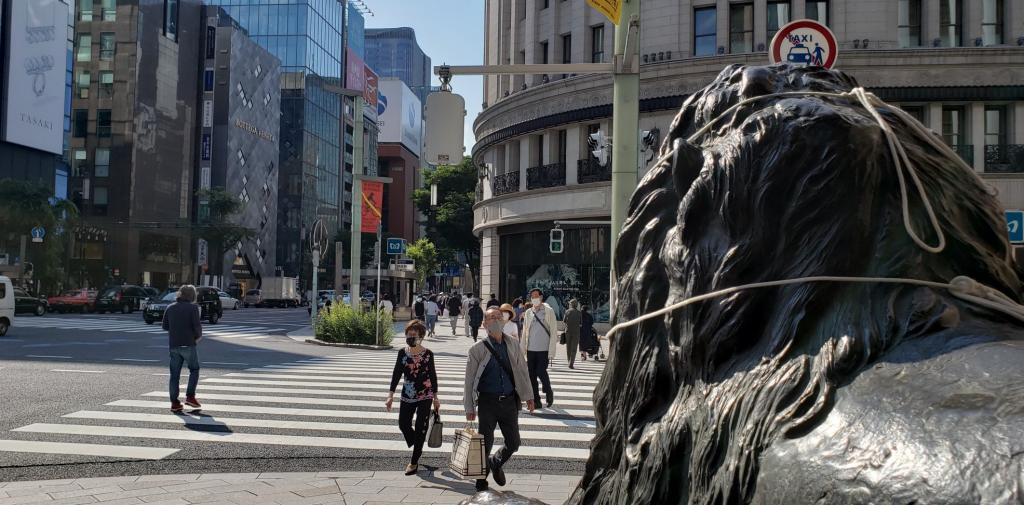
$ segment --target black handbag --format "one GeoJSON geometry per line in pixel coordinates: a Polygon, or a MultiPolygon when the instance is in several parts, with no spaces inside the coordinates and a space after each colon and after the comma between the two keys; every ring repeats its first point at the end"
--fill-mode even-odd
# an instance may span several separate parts
{"type": "Polygon", "coordinates": [[[442,446],[443,432],[443,424],[439,413],[437,410],[433,410],[430,420],[430,426],[428,432],[427,445],[431,448],[438,448],[442,446]]]}

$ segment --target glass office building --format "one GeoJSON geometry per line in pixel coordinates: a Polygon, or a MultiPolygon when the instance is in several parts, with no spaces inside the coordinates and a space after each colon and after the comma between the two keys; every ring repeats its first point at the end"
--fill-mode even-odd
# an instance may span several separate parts
{"type": "Polygon", "coordinates": [[[424,105],[430,92],[432,70],[431,60],[422,50],[417,42],[414,29],[407,27],[365,30],[365,61],[381,77],[396,77],[409,86],[424,105]]]}
{"type": "Polygon", "coordinates": [[[207,0],[208,4],[219,5],[246,30],[251,38],[281,60],[281,108],[278,205],[277,262],[284,276],[299,276],[308,256],[306,237],[317,218],[322,219],[331,238],[338,229],[341,204],[344,200],[341,181],[341,98],[323,90],[323,83],[341,84],[344,66],[343,29],[345,4],[343,0],[306,0],[289,4],[269,4],[264,0],[207,0]]]}

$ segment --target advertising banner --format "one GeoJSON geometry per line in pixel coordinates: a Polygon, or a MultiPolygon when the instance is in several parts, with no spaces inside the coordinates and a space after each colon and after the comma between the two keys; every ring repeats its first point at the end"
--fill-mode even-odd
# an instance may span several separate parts
{"type": "Polygon", "coordinates": [[[204,100],[203,105],[202,126],[208,128],[213,126],[213,100],[204,100]]]}
{"type": "Polygon", "coordinates": [[[369,67],[365,63],[351,48],[348,48],[346,54],[346,75],[345,86],[346,88],[363,92],[363,98],[366,103],[363,114],[375,120],[377,115],[378,93],[378,86],[379,78],[375,72],[369,67]]]}
{"type": "Polygon", "coordinates": [[[370,181],[362,181],[362,222],[361,231],[364,233],[376,233],[377,229],[381,222],[383,195],[383,183],[370,181]]]}
{"type": "Polygon", "coordinates": [[[212,136],[208,133],[202,134],[201,149],[201,156],[202,160],[211,160],[212,144],[212,136]]]}
{"type": "Polygon", "coordinates": [[[380,82],[378,97],[378,125],[380,132],[378,138],[378,142],[401,143],[416,155],[420,155],[422,143],[422,111],[421,102],[408,86],[398,79],[385,79],[380,82]]]}
{"type": "Polygon", "coordinates": [[[5,127],[4,133],[6,141],[57,154],[62,154],[65,104],[65,77],[68,54],[66,33],[68,25],[69,8],[67,4],[57,0],[26,0],[12,3],[10,11],[10,38],[5,42],[9,50],[9,69],[7,85],[5,127]]]}

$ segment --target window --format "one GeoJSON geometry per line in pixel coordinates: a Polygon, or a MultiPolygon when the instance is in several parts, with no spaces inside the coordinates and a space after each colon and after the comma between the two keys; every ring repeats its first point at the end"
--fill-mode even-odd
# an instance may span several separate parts
{"type": "Polygon", "coordinates": [[[957,47],[961,45],[962,13],[962,6],[960,0],[940,0],[940,45],[943,47],[957,47]]]}
{"type": "Polygon", "coordinates": [[[964,145],[966,140],[965,115],[963,107],[957,106],[944,106],[942,110],[942,135],[947,144],[954,147],[964,145]]]}
{"type": "Polygon", "coordinates": [[[567,130],[563,129],[558,131],[557,141],[558,143],[558,162],[565,166],[567,162],[567,130]]]}
{"type": "Polygon", "coordinates": [[[1003,0],[983,0],[983,7],[982,32],[983,45],[995,45],[1003,43],[1003,13],[1004,9],[1003,0]]]}
{"type": "Polygon", "coordinates": [[[917,47],[921,45],[921,0],[900,0],[898,6],[898,32],[899,46],[903,48],[912,47],[917,47]]]}
{"type": "Polygon", "coordinates": [[[985,120],[985,145],[997,145],[1001,146],[1006,144],[1007,138],[1006,118],[1007,118],[1006,108],[1002,106],[986,106],[984,114],[985,120]]]}
{"type": "Polygon", "coordinates": [[[602,63],[604,60],[604,24],[591,27],[591,34],[592,54],[591,63],[602,63]]]}
{"type": "Polygon", "coordinates": [[[899,107],[917,120],[923,124],[925,123],[925,110],[924,106],[920,105],[902,105],[899,107]]]}
{"type": "Polygon", "coordinates": [[[541,59],[540,63],[545,64],[549,64],[549,45],[548,41],[541,41],[540,44],[540,49],[541,59]]]}
{"type": "Polygon", "coordinates": [[[116,0],[102,0],[102,17],[103,21],[116,21],[116,0]]]}
{"type": "Polygon", "coordinates": [[[86,99],[89,97],[89,90],[91,82],[90,71],[80,71],[76,80],[76,93],[79,98],[86,99]]]}
{"type": "Polygon", "coordinates": [[[94,173],[95,177],[107,177],[109,174],[109,166],[110,152],[109,148],[97,148],[95,151],[95,166],[94,173]]]}
{"type": "Polygon", "coordinates": [[[100,52],[99,59],[102,61],[110,61],[114,59],[116,45],[115,38],[115,34],[111,32],[105,32],[100,34],[100,52]]]}
{"type": "Polygon", "coordinates": [[[730,53],[744,53],[753,51],[753,4],[748,3],[744,4],[730,4],[730,53]]]}
{"type": "Polygon", "coordinates": [[[104,206],[108,204],[108,189],[105,187],[95,187],[93,190],[93,205],[102,205],[104,206]]]}
{"type": "Polygon", "coordinates": [[[717,19],[715,6],[703,8],[695,9],[694,14],[694,56],[707,56],[716,54],[716,39],[717,19]]]}
{"type": "Polygon", "coordinates": [[[75,109],[73,112],[73,137],[78,138],[83,138],[87,136],[88,118],[88,109],[75,109]]]}
{"type": "Polygon", "coordinates": [[[78,37],[76,55],[77,55],[76,60],[80,62],[87,62],[91,60],[92,37],[91,34],[79,34],[78,37]]]}
{"type": "Polygon", "coordinates": [[[542,0],[541,5],[541,10],[546,9],[549,7],[549,0],[542,0]]]}
{"type": "Polygon", "coordinates": [[[822,24],[827,26],[829,24],[828,11],[828,1],[807,1],[805,8],[805,18],[815,20],[822,24]]]}
{"type": "Polygon", "coordinates": [[[93,0],[79,0],[78,4],[79,12],[79,20],[84,21],[93,21],[93,0]]]}
{"type": "Polygon", "coordinates": [[[164,0],[164,13],[163,34],[172,40],[177,41],[178,23],[178,6],[179,0],[164,0]]]}
{"type": "Polygon", "coordinates": [[[107,138],[111,137],[112,130],[111,119],[111,109],[97,109],[97,136],[101,138],[107,138]]]}
{"type": "Polygon", "coordinates": [[[114,76],[112,71],[100,71],[99,90],[99,97],[109,99],[113,97],[113,88],[114,76]]]}
{"type": "Polygon", "coordinates": [[[87,161],[87,152],[83,149],[74,149],[72,155],[72,177],[79,177],[87,175],[85,171],[87,167],[86,163],[87,161]]]}
{"type": "Polygon", "coordinates": [[[776,2],[768,2],[767,7],[767,35],[766,46],[769,46],[772,40],[779,29],[790,21],[790,1],[778,1],[776,2]]]}
{"type": "MultiPolygon", "coordinates": [[[[571,34],[566,34],[561,36],[562,48],[562,63],[571,63],[572,41],[571,34]]],[[[563,74],[562,77],[563,79],[568,77],[568,74],[563,74]]]]}

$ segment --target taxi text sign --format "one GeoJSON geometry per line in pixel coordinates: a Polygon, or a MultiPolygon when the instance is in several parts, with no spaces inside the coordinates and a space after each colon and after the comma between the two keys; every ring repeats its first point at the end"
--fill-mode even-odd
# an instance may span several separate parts
{"type": "Polygon", "coordinates": [[[613,24],[618,25],[620,21],[623,0],[587,0],[587,4],[598,11],[609,19],[613,24]]]}
{"type": "Polygon", "coordinates": [[[799,66],[819,66],[831,69],[835,63],[838,53],[838,48],[834,34],[824,25],[813,20],[803,19],[791,22],[781,27],[771,41],[769,56],[772,63],[787,63],[799,66]]]}

